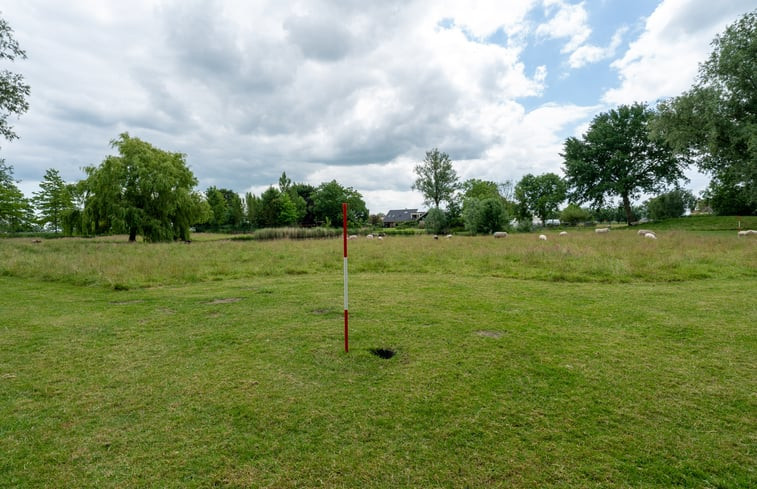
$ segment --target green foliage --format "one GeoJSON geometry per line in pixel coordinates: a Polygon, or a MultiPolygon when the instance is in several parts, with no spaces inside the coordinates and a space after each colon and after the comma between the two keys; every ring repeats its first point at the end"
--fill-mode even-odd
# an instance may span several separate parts
{"type": "Polygon", "coordinates": [[[693,210],[696,204],[696,199],[688,190],[677,189],[667,193],[662,194],[647,201],[646,205],[648,217],[653,220],[660,220],[680,217],[688,210],[693,210]]]}
{"type": "Polygon", "coordinates": [[[488,197],[483,199],[469,198],[465,200],[463,210],[463,220],[465,224],[465,229],[472,234],[488,234],[505,229],[510,218],[507,213],[501,198],[497,197],[488,197]]]}
{"type": "Polygon", "coordinates": [[[35,219],[31,203],[26,199],[13,178],[13,167],[5,164],[4,160],[0,159],[0,232],[13,233],[30,230],[35,219]]]}
{"type": "Polygon", "coordinates": [[[571,203],[562,210],[560,214],[560,219],[561,223],[566,225],[575,226],[581,222],[585,222],[591,219],[591,212],[587,209],[582,208],[575,203],[571,203]]]}
{"type": "Polygon", "coordinates": [[[500,197],[499,187],[495,182],[477,179],[468,179],[461,184],[459,189],[462,194],[463,200],[470,198],[475,198],[480,200],[493,197],[500,197]]]}
{"type": "Polygon", "coordinates": [[[87,178],[84,183],[85,195],[85,213],[95,234],[113,232],[127,232],[131,241],[135,241],[138,234],[147,242],[170,241],[176,239],[189,240],[189,227],[208,214],[205,201],[192,189],[198,182],[185,163],[185,156],[179,153],[170,153],[156,148],[148,143],[124,133],[110,144],[119,151],[119,156],[107,156],[99,167],[86,167],[87,178]]]}
{"type": "MultiPolygon", "coordinates": [[[[29,106],[27,99],[30,93],[30,87],[25,83],[22,75],[5,70],[0,70],[0,135],[9,141],[18,138],[12,127],[8,122],[8,118],[12,114],[20,115],[28,110],[29,106]]],[[[17,58],[26,60],[26,53],[20,47],[13,35],[13,30],[4,18],[0,18],[0,59],[13,61],[17,58]]]]}
{"type": "Polygon", "coordinates": [[[427,152],[423,162],[413,167],[417,177],[411,189],[420,191],[424,197],[424,203],[439,208],[442,202],[452,202],[455,191],[458,187],[458,178],[451,161],[448,155],[435,148],[427,152]]]}
{"type": "Polygon", "coordinates": [[[644,104],[636,103],[630,106],[624,105],[596,116],[581,140],[571,136],[564,142],[564,170],[568,184],[572,191],[570,197],[573,202],[591,202],[593,207],[598,208],[603,206],[609,197],[620,197],[625,213],[625,220],[630,224],[634,219],[631,207],[631,199],[638,198],[642,192],[655,193],[685,178],[683,172],[686,165],[686,158],[675,155],[668,143],[659,135],[649,133],[649,124],[656,114],[644,104]]]}
{"type": "Polygon", "coordinates": [[[65,216],[72,213],[75,209],[69,186],[64,181],[57,170],[53,169],[48,169],[40,183],[40,191],[35,193],[32,202],[38,211],[40,216],[39,223],[43,226],[49,224],[53,231],[57,233],[64,227],[63,223],[65,216]]]}
{"type": "Polygon", "coordinates": [[[207,222],[207,226],[200,226],[200,229],[210,229],[216,231],[223,229],[233,231],[242,231],[246,216],[243,202],[240,196],[234,191],[227,189],[219,189],[214,186],[210,186],[205,193],[205,200],[210,208],[211,214],[207,222]]]}
{"type": "Polygon", "coordinates": [[[700,169],[714,175],[709,192],[713,197],[713,210],[719,214],[740,213],[757,214],[757,128],[757,17],[757,10],[752,10],[729,27],[711,43],[714,49],[709,58],[700,68],[697,82],[691,89],[680,96],[660,104],[660,116],[654,128],[680,153],[696,161],[700,169]]]}
{"type": "Polygon", "coordinates": [[[337,227],[342,227],[342,203],[348,203],[348,222],[350,226],[359,226],[367,222],[369,213],[360,193],[350,187],[342,187],[335,179],[330,182],[324,183],[317,187],[313,195],[313,212],[316,222],[337,227]]]}
{"type": "Polygon", "coordinates": [[[567,198],[567,187],[565,181],[554,173],[546,173],[538,176],[527,174],[516,184],[514,192],[515,198],[518,202],[519,210],[518,214],[523,217],[537,216],[544,224],[546,220],[556,213],[561,203],[567,198]]]}
{"type": "Polygon", "coordinates": [[[433,234],[440,234],[446,231],[447,227],[447,218],[446,214],[442,209],[436,208],[432,208],[427,212],[425,219],[425,228],[428,233],[433,234]]]}

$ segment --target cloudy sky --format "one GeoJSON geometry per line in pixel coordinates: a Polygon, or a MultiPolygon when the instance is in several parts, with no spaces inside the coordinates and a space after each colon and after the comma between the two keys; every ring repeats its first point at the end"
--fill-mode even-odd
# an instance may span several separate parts
{"type": "MultiPolygon", "coordinates": [[[[717,33],[757,5],[757,0],[501,0],[497,1],[227,0],[10,0],[0,8],[29,59],[3,63],[0,68],[22,73],[31,87],[30,110],[13,123],[20,140],[0,141],[0,155],[13,167],[21,189],[30,196],[48,168],[56,168],[68,183],[82,179],[82,166],[96,165],[113,152],[108,143],[124,131],[166,150],[183,152],[203,191],[210,186],[260,194],[285,171],[292,180],[316,185],[334,179],[361,192],[372,214],[403,207],[423,207],[421,194],[412,191],[413,167],[434,146],[449,154],[461,179],[518,180],[527,173],[561,172],[561,148],[566,136],[581,136],[594,116],[618,105],[674,96],[689,88],[717,33]]],[[[689,187],[696,192],[705,187],[708,179],[695,175],[689,187]]]]}

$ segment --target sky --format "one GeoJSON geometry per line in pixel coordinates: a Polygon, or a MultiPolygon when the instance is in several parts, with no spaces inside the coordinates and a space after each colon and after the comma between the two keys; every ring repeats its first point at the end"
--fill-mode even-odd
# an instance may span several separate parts
{"type": "MultiPolygon", "coordinates": [[[[10,120],[19,139],[0,142],[0,152],[27,196],[31,196],[48,168],[55,168],[68,183],[84,178],[83,167],[98,165],[114,151],[109,143],[125,132],[168,151],[184,153],[201,192],[211,186],[259,195],[285,172],[292,181],[316,185],[333,179],[360,192],[372,214],[403,208],[425,208],[422,194],[411,189],[415,176],[413,169],[433,147],[449,155],[461,181],[470,178],[516,183],[524,174],[562,173],[562,145],[568,136],[582,137],[594,116],[623,104],[657,101],[689,90],[716,34],[757,6],[757,0],[523,0],[475,1],[413,0],[369,2],[361,0],[129,0],[9,0],[0,9],[28,59],[0,60],[0,68],[22,74],[31,88],[29,112],[10,120]]],[[[695,194],[707,187],[708,178],[693,171],[688,186],[695,194]]]]}

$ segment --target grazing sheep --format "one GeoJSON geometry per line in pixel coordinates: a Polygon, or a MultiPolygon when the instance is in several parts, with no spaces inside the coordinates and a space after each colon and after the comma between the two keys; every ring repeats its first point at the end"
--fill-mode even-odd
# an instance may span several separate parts
{"type": "Polygon", "coordinates": [[[757,230],[741,230],[743,231],[739,231],[738,234],[739,237],[743,236],[747,236],[753,234],[757,234],[757,230]]]}
{"type": "Polygon", "coordinates": [[[646,238],[652,239],[656,240],[657,239],[654,233],[645,233],[644,236],[646,238]]]}
{"type": "Polygon", "coordinates": [[[374,237],[374,235],[373,234],[370,234],[366,235],[366,238],[369,239],[373,239],[374,237]]]}
{"type": "Polygon", "coordinates": [[[453,235],[449,234],[447,235],[446,236],[447,240],[448,239],[452,238],[452,236],[453,235]]]}
{"type": "Polygon", "coordinates": [[[438,240],[438,235],[434,235],[433,238],[434,240],[438,240]]]}
{"type": "Polygon", "coordinates": [[[596,231],[594,232],[599,233],[609,233],[610,229],[611,228],[598,228],[594,230],[596,231]]]}
{"type": "Polygon", "coordinates": [[[559,236],[566,236],[568,234],[567,231],[561,231],[559,234],[559,236]]]}
{"type": "Polygon", "coordinates": [[[507,234],[509,233],[502,231],[498,232],[494,232],[493,234],[494,238],[505,238],[509,235],[507,234]]]}
{"type": "Polygon", "coordinates": [[[655,234],[652,230],[641,229],[637,231],[637,233],[638,235],[643,236],[648,233],[655,234]]]}
{"type": "Polygon", "coordinates": [[[543,240],[545,241],[547,240],[547,236],[543,234],[540,234],[539,236],[539,240],[543,240]]]}
{"type": "Polygon", "coordinates": [[[349,235],[348,238],[350,240],[357,239],[357,235],[349,235]]]}
{"type": "Polygon", "coordinates": [[[383,236],[380,235],[376,238],[379,240],[383,240],[383,236]]]}

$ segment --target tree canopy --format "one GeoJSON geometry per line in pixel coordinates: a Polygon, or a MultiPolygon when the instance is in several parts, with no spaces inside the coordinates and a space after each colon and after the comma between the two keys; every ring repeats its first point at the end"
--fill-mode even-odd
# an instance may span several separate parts
{"type": "Polygon", "coordinates": [[[414,171],[418,177],[412,187],[412,189],[420,191],[424,197],[424,202],[428,205],[433,204],[434,208],[439,208],[442,202],[450,202],[453,198],[454,193],[458,186],[458,178],[448,155],[435,148],[427,152],[423,162],[415,166],[414,171]]]}
{"type": "MultiPolygon", "coordinates": [[[[8,118],[13,114],[20,115],[28,110],[29,106],[27,98],[30,94],[30,87],[25,83],[22,75],[3,69],[0,73],[0,133],[5,139],[10,140],[17,138],[12,126],[8,123],[8,118]]],[[[26,58],[26,53],[20,47],[13,35],[13,30],[4,18],[0,18],[0,59],[12,60],[26,58]]]]}
{"type": "Polygon", "coordinates": [[[41,190],[39,192],[35,192],[32,201],[40,215],[39,222],[42,226],[49,224],[53,231],[57,233],[63,228],[64,220],[68,214],[74,210],[73,199],[69,188],[56,169],[48,169],[39,185],[41,190]]]}
{"type": "Polygon", "coordinates": [[[686,158],[676,154],[662,137],[649,133],[649,123],[656,115],[646,104],[636,103],[632,105],[622,105],[605,113],[601,113],[593,119],[588,130],[581,139],[570,137],[564,142],[564,165],[563,169],[570,190],[569,199],[577,203],[591,202],[595,208],[602,207],[608,198],[620,197],[629,224],[634,221],[630,201],[639,197],[642,192],[655,193],[686,178],[683,172],[686,166],[686,158]]]}
{"type": "Polygon", "coordinates": [[[123,133],[119,138],[112,141],[111,145],[118,150],[120,156],[109,156],[97,167],[92,166],[84,168],[87,175],[84,185],[86,190],[85,212],[95,233],[108,232],[128,232],[130,241],[135,241],[137,235],[142,235],[145,241],[156,242],[178,239],[189,240],[189,227],[208,214],[207,205],[199,193],[192,191],[197,181],[190,169],[186,166],[184,154],[162,151],[146,142],[123,133]]]}
{"type": "Polygon", "coordinates": [[[342,203],[348,203],[348,222],[355,224],[361,224],[367,221],[369,214],[365,203],[362,198],[362,195],[351,187],[342,187],[335,179],[330,182],[324,183],[317,187],[313,196],[313,211],[317,222],[327,224],[334,226],[340,226],[342,222],[342,203]]]}
{"type": "Polygon", "coordinates": [[[757,213],[757,9],[746,14],[714,39],[711,56],[700,67],[697,81],[691,89],[678,97],[662,102],[659,107],[659,116],[654,127],[656,132],[665,138],[677,152],[696,162],[700,169],[714,176],[708,191],[709,197],[715,211],[719,213],[757,213]]]}
{"type": "Polygon", "coordinates": [[[554,173],[547,173],[536,176],[529,174],[524,175],[520,181],[515,185],[515,197],[518,202],[519,214],[523,217],[535,215],[544,223],[551,215],[556,214],[560,204],[566,199],[567,193],[567,186],[564,180],[554,173]]]}
{"type": "Polygon", "coordinates": [[[0,231],[12,233],[26,229],[33,220],[33,211],[30,202],[24,196],[22,191],[17,187],[16,182],[13,177],[13,167],[5,164],[4,160],[0,159],[0,231]]]}

